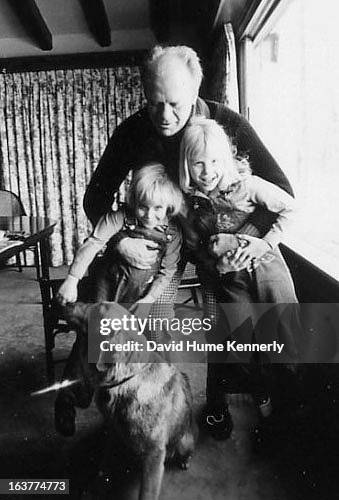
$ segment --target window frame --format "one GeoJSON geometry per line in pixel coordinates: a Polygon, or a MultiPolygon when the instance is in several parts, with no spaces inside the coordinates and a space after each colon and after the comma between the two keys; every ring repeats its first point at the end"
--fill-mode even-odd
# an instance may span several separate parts
{"type": "MultiPolygon", "coordinates": [[[[253,2],[250,8],[240,24],[237,31],[238,49],[238,66],[239,100],[240,112],[247,120],[251,121],[251,111],[248,96],[248,90],[251,86],[251,54],[254,48],[266,37],[282,15],[283,15],[291,3],[298,0],[262,0],[258,2],[253,2]]],[[[339,269],[333,271],[331,263],[331,257],[324,258],[326,251],[320,251],[315,249],[294,234],[287,234],[284,240],[283,245],[309,263],[313,270],[317,270],[320,274],[335,282],[339,285],[339,269]]]]}

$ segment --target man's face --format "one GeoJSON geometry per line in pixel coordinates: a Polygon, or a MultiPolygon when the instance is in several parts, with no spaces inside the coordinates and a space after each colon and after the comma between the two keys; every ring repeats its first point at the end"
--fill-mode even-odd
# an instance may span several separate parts
{"type": "Polygon", "coordinates": [[[145,86],[145,92],[149,116],[158,133],[163,136],[168,137],[172,136],[178,132],[184,127],[190,116],[197,97],[194,86],[194,82],[190,73],[184,63],[179,60],[173,59],[159,63],[158,67],[152,76],[152,78],[145,86]]]}

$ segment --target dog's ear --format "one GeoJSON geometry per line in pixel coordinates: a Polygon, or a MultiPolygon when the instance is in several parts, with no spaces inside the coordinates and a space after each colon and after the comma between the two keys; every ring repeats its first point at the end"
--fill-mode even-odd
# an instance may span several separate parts
{"type": "Polygon", "coordinates": [[[85,303],[78,301],[74,303],[69,303],[64,306],[60,306],[61,310],[60,316],[64,318],[73,328],[79,331],[87,332],[89,319],[91,314],[95,314],[97,318],[114,317],[118,314],[128,314],[128,311],[118,304],[110,302],[92,303],[85,303]]]}
{"type": "Polygon", "coordinates": [[[104,301],[96,304],[95,305],[98,309],[98,315],[102,318],[120,318],[120,319],[127,316],[127,317],[131,316],[131,314],[126,307],[115,302],[104,301]]]}
{"type": "Polygon", "coordinates": [[[73,303],[69,303],[62,307],[62,316],[70,325],[76,329],[85,330],[87,331],[87,324],[90,311],[93,306],[93,304],[84,303],[80,302],[73,303]]]}

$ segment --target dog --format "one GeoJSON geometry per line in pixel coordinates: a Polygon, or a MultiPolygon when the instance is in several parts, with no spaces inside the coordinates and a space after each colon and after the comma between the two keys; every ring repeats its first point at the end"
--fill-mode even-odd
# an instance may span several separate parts
{"type": "Polygon", "coordinates": [[[228,272],[234,272],[234,268],[230,266],[229,260],[235,253],[239,246],[239,240],[235,234],[229,234],[222,233],[220,234],[211,235],[208,250],[211,255],[216,258],[216,267],[217,271],[221,274],[225,274],[228,272]]]}
{"type": "MultiPolygon", "coordinates": [[[[139,500],[158,500],[163,477],[165,460],[175,459],[183,470],[188,468],[197,436],[197,429],[192,412],[192,395],[188,378],[173,365],[165,362],[157,353],[124,352],[113,350],[109,354],[109,364],[106,357],[100,354],[96,366],[99,375],[95,395],[96,403],[107,424],[123,441],[124,445],[141,464],[142,473],[139,500]]],[[[89,323],[94,316],[99,323],[102,318],[115,318],[129,315],[128,311],[117,303],[105,302],[98,304],[85,304],[77,302],[66,306],[66,317],[78,333],[87,337],[89,330],[89,323]]],[[[126,343],[126,332],[119,330],[113,332],[110,341],[112,345],[126,343]]],[[[128,334],[128,339],[140,342],[141,336],[136,333],[128,334]]]]}
{"type": "MultiPolygon", "coordinates": [[[[234,234],[220,233],[220,234],[211,235],[208,248],[209,252],[216,260],[216,269],[221,274],[226,274],[230,272],[234,272],[234,267],[230,264],[230,260],[234,255],[239,247],[242,248],[248,246],[249,242],[244,234],[243,238],[238,235],[234,234]]],[[[253,259],[247,268],[251,273],[261,262],[266,263],[270,263],[275,258],[273,253],[271,251],[267,251],[260,259],[253,259]]]]}

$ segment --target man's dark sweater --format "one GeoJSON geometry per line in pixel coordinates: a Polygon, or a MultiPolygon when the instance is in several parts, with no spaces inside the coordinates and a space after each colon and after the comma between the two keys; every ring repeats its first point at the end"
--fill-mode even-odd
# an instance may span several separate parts
{"type": "MultiPolygon", "coordinates": [[[[154,161],[162,163],[173,180],[178,181],[180,143],[182,135],[182,131],[171,137],[162,137],[156,131],[149,117],[146,109],[142,109],[119,125],[110,139],[97,168],[93,175],[84,197],[84,210],[91,221],[94,225],[101,216],[109,211],[113,202],[114,195],[130,169],[134,170],[142,166],[149,161],[154,161]]],[[[277,185],[292,195],[292,189],[286,177],[274,159],[265,147],[249,123],[242,116],[223,105],[210,101],[204,101],[199,98],[196,105],[195,114],[212,118],[222,125],[236,147],[239,155],[247,156],[254,174],[259,176],[277,185]]],[[[261,235],[265,234],[268,230],[275,218],[273,214],[257,209],[253,214],[250,221],[258,230],[261,235]]],[[[245,228],[242,232],[250,234],[245,228]]]]}

